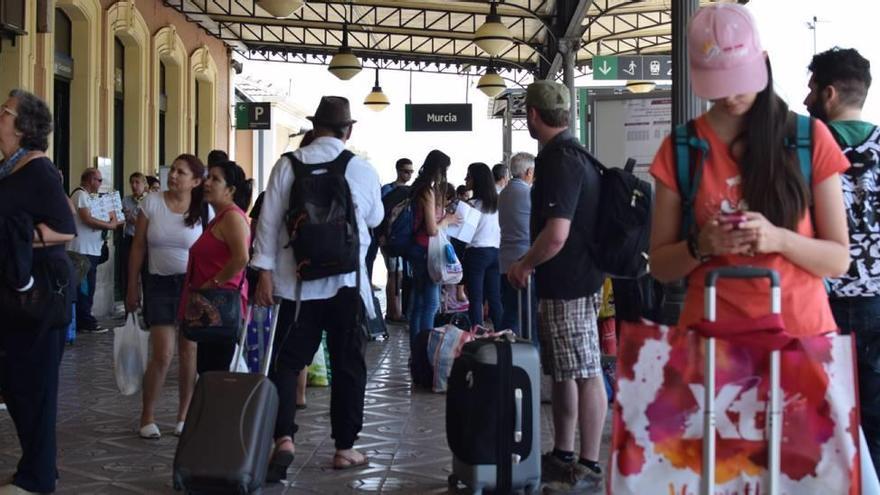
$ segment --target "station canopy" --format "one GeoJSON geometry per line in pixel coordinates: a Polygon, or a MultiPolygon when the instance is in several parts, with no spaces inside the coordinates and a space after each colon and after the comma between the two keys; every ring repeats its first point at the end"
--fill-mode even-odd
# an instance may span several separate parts
{"type": "Polygon", "coordinates": [[[563,65],[558,49],[561,40],[569,40],[577,47],[576,66],[581,73],[588,72],[593,56],[600,55],[669,53],[671,49],[671,6],[674,0],[505,0],[493,4],[501,20],[513,35],[514,43],[495,57],[490,57],[472,41],[476,31],[485,21],[493,3],[483,0],[306,0],[303,6],[286,18],[275,18],[260,6],[262,0],[164,0],[165,4],[179,11],[247,59],[307,63],[327,63],[343,43],[343,30],[347,31],[347,44],[367,67],[393,68],[465,73],[490,67],[544,78],[558,73],[563,65]]]}

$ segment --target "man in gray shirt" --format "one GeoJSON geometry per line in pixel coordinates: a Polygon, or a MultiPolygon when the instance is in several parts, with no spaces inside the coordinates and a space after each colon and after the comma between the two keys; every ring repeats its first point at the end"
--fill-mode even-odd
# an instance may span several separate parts
{"type": "MultiPolygon", "coordinates": [[[[501,238],[499,254],[501,277],[502,301],[504,309],[502,322],[498,328],[513,330],[521,336],[517,314],[517,308],[521,307],[523,312],[522,317],[524,322],[526,317],[526,301],[524,293],[521,306],[517,301],[518,291],[509,284],[506,274],[509,266],[522,257],[528,251],[531,241],[530,234],[531,186],[534,175],[535,156],[521,151],[510,159],[510,169],[511,179],[499,195],[498,210],[501,238]]],[[[533,305],[531,333],[530,337],[534,340],[536,311],[533,305]]]]}

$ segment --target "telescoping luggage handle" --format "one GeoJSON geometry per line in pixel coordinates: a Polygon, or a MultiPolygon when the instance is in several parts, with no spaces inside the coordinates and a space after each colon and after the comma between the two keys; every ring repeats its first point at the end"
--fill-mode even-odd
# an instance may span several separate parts
{"type": "Polygon", "coordinates": [[[531,326],[532,322],[531,285],[531,276],[530,274],[526,281],[526,287],[517,293],[517,318],[519,321],[519,326],[521,333],[523,339],[531,341],[532,330],[531,326]],[[524,326],[522,319],[522,292],[524,289],[527,303],[526,306],[526,317],[527,321],[524,326]]]}
{"type": "MultiPolygon", "coordinates": [[[[701,495],[713,495],[715,483],[715,460],[716,440],[715,436],[716,414],[714,401],[715,397],[715,339],[710,337],[705,342],[704,395],[703,467],[701,482],[701,495]]],[[[770,364],[770,400],[765,429],[768,441],[768,495],[779,495],[780,472],[782,411],[780,397],[780,355],[777,349],[771,353],[770,364]]],[[[777,272],[770,269],[754,267],[724,267],[710,271],[705,277],[705,296],[704,307],[706,321],[715,322],[717,315],[716,286],[718,280],[723,278],[742,279],[769,278],[771,290],[770,311],[774,314],[781,313],[781,295],[780,278],[777,272]]]]}
{"type": "MultiPolygon", "coordinates": [[[[269,368],[274,345],[274,340],[277,328],[278,318],[280,310],[280,303],[275,303],[271,308],[270,317],[270,333],[267,346],[262,356],[262,360],[260,364],[260,373],[268,377],[269,368]]],[[[249,325],[253,311],[253,304],[248,304],[239,342],[238,352],[236,354],[235,361],[233,369],[238,369],[239,364],[245,349],[247,338],[247,326],[249,325]]],[[[261,335],[259,341],[259,349],[263,351],[263,340],[261,335]]]]}
{"type": "MultiPolygon", "coordinates": [[[[517,292],[517,317],[522,338],[528,341],[531,341],[532,330],[531,326],[532,322],[531,285],[532,278],[531,275],[527,278],[525,288],[517,292]],[[526,300],[526,322],[522,321],[523,290],[525,292],[526,300]]],[[[523,419],[524,415],[523,406],[523,399],[524,395],[522,389],[514,388],[514,443],[519,445],[523,440],[523,419]]],[[[517,464],[522,460],[518,454],[512,454],[513,464],[517,464]]]]}

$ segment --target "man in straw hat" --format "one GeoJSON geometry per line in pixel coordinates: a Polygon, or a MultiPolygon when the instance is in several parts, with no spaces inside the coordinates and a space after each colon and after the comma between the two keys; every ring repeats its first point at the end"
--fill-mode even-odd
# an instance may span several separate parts
{"type": "Polygon", "coordinates": [[[261,270],[255,297],[256,305],[271,306],[275,298],[281,298],[281,304],[270,377],[277,386],[280,401],[275,433],[276,444],[266,481],[274,482],[285,478],[287,469],[293,460],[294,450],[297,375],[310,363],[325,330],[332,369],[331,424],[336,450],[332,467],[342,469],[367,465],[367,458],[352,447],[362,427],[366,371],[364,356],[365,335],[360,328],[360,305],[364,304],[367,313],[372,317],[373,305],[364,259],[370,240],[369,228],[377,227],[383,217],[379,178],[373,166],[358,156],[351,157],[343,169],[354,207],[360,248],[358,270],[314,280],[297,280],[297,265],[291,249],[286,249],[290,242],[285,218],[294,181],[294,160],[306,165],[329,164],[342,156],[354,124],[347,98],[326,95],[321,100],[315,115],[309,118],[314,124],[314,142],[291,153],[281,157],[273,168],[265,193],[257,230],[252,266],[261,270]]]}

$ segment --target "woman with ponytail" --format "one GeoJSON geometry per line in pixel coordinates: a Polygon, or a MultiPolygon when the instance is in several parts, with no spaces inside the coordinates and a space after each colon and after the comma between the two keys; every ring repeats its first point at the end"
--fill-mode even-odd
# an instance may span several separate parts
{"type": "MultiPolygon", "coordinates": [[[[242,315],[247,303],[248,290],[245,271],[249,259],[250,229],[245,211],[250,207],[252,191],[252,181],[248,180],[242,168],[232,161],[225,161],[211,165],[204,183],[204,198],[216,214],[190,249],[186,283],[180,308],[185,309],[189,291],[196,289],[237,289],[241,292],[242,315]]],[[[197,347],[197,370],[199,374],[209,371],[228,370],[233,357],[236,341],[223,342],[200,342],[197,347]]]]}
{"type": "Polygon", "coordinates": [[[145,439],[159,439],[161,434],[155,420],[155,407],[173,357],[176,337],[179,353],[179,406],[174,435],[180,435],[194,389],[196,374],[196,345],[177,333],[177,314],[189,258],[189,249],[202,234],[202,226],[207,216],[203,203],[203,180],[206,168],[197,156],[182,154],[175,159],[169,171],[167,191],[150,193],[141,204],[129,257],[126,302],[126,312],[134,312],[140,305],[141,297],[140,290],[143,285],[143,309],[144,319],[150,331],[151,353],[143,381],[142,412],[140,423],[139,436],[145,439]],[[141,271],[146,261],[148,270],[141,271]]]}
{"type": "MultiPolygon", "coordinates": [[[[693,169],[691,175],[694,186],[692,228],[684,227],[683,208],[690,194],[679,190],[673,137],[666,139],[649,169],[657,182],[651,245],[651,273],[662,282],[688,277],[687,297],[679,323],[683,327],[699,321],[703,314],[704,277],[709,270],[728,265],[747,265],[775,269],[781,276],[783,317],[790,334],[813,335],[836,329],[822,279],[842,274],[849,266],[848,236],[839,174],[850,167],[825,125],[818,121],[811,122],[811,171],[807,177],[801,170],[794,141],[797,117],[774,92],[770,62],[759,41],[755,23],[748,10],[739,4],[719,3],[701,8],[690,21],[687,38],[690,75],[694,94],[712,102],[711,109],[693,121],[696,137],[708,144],[708,151],[690,150],[700,170],[693,169]]],[[[718,290],[718,319],[753,318],[766,314],[770,289],[764,280],[725,280],[718,290]]]]}

